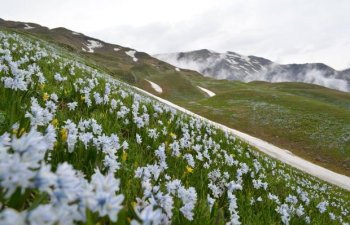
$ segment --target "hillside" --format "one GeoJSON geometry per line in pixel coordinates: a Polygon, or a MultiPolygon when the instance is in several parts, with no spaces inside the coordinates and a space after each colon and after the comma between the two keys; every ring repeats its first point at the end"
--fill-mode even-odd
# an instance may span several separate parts
{"type": "Polygon", "coordinates": [[[188,80],[188,76],[202,76],[198,73],[193,71],[184,71],[178,72],[175,67],[154,58],[143,52],[139,52],[133,49],[103,42],[103,41],[63,28],[59,28],[49,29],[36,24],[0,20],[0,27],[15,29],[19,32],[24,32],[47,40],[76,53],[87,60],[96,64],[108,71],[111,74],[129,83],[139,86],[149,86],[148,90],[151,90],[149,83],[144,80],[146,77],[150,79],[154,77],[157,81],[158,77],[162,79],[166,77],[169,81],[176,80],[179,86],[166,88],[165,84],[161,83],[165,90],[164,95],[167,97],[173,96],[179,99],[187,99],[190,95],[194,100],[205,97],[199,90],[193,88],[192,84],[188,80]],[[91,42],[97,46],[89,49],[91,42]],[[34,27],[31,29],[26,29],[27,25],[34,27]]]}
{"type": "Polygon", "coordinates": [[[1,119],[0,136],[0,224],[127,224],[271,224],[281,223],[288,224],[349,224],[350,193],[311,177],[262,154],[233,136],[216,129],[203,121],[183,114],[138,92],[130,86],[113,78],[102,68],[92,68],[86,60],[64,49],[27,35],[0,31],[0,99],[1,119]]]}
{"type": "MultiPolygon", "coordinates": [[[[310,84],[294,83],[276,83],[256,82],[244,83],[239,81],[219,80],[204,76],[194,71],[177,68],[134,49],[112,44],[63,28],[49,29],[36,24],[0,20],[0,27],[42,39],[65,49],[77,57],[81,58],[92,67],[99,67],[112,76],[173,102],[203,116],[270,142],[280,147],[288,150],[310,161],[343,174],[350,175],[350,126],[350,94],[310,84]]],[[[264,65],[270,61],[260,58],[251,58],[264,65]]]]}
{"type": "Polygon", "coordinates": [[[218,79],[238,80],[245,82],[257,81],[278,82],[298,82],[315,84],[342,91],[350,92],[350,83],[347,69],[343,71],[338,71],[324,64],[320,63],[292,64],[288,64],[282,65],[261,57],[251,56],[246,56],[233,52],[218,53],[207,49],[197,50],[197,51],[174,53],[156,54],[154,57],[178,67],[197,71],[206,76],[218,79]]]}

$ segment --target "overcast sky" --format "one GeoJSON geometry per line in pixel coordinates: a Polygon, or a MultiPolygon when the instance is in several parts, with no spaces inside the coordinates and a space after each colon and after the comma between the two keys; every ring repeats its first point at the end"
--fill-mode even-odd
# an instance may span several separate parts
{"type": "Polygon", "coordinates": [[[292,63],[323,62],[339,70],[350,67],[350,0],[72,0],[68,1],[56,0],[0,0],[0,17],[4,19],[38,23],[51,28],[61,26],[113,43],[129,47],[152,54],[159,53],[185,51],[207,48],[218,52],[233,51],[246,55],[253,55],[265,57],[280,63],[292,63]]]}

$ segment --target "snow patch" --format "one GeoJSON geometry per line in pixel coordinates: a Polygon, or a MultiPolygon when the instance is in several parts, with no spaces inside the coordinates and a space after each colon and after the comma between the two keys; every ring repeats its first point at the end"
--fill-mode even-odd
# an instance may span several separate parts
{"type": "Polygon", "coordinates": [[[196,86],[203,91],[208,94],[209,97],[212,97],[216,95],[215,93],[209,90],[199,86],[196,86]]]}
{"type": "Polygon", "coordinates": [[[132,50],[129,51],[125,52],[126,54],[132,58],[134,62],[137,62],[139,60],[135,57],[136,51],[132,50]]]}
{"type": "Polygon", "coordinates": [[[36,28],[34,27],[33,27],[27,24],[23,24],[25,25],[24,29],[27,29],[25,30],[36,28]]]}
{"type": "Polygon", "coordinates": [[[180,71],[182,71],[180,69],[176,67],[175,70],[179,72],[180,71]]]}
{"type": "Polygon", "coordinates": [[[161,93],[163,92],[162,88],[157,84],[153,82],[146,79],[145,80],[151,84],[151,86],[156,92],[161,93]]]}
{"type": "Polygon", "coordinates": [[[85,51],[86,51],[90,53],[94,53],[94,49],[96,48],[100,48],[104,46],[99,42],[94,40],[88,40],[88,44],[85,44],[88,49],[89,50],[85,50],[83,47],[82,50],[85,51]]]}
{"type": "Polygon", "coordinates": [[[81,35],[81,34],[73,31],[72,34],[75,35],[81,35]]]}
{"type": "Polygon", "coordinates": [[[120,48],[114,48],[113,50],[117,52],[118,50],[119,52],[120,48]]]}

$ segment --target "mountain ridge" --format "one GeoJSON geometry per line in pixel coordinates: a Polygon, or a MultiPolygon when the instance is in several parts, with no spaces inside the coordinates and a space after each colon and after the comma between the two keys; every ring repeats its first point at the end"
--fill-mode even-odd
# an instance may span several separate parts
{"type": "Polygon", "coordinates": [[[206,49],[201,49],[187,52],[181,52],[158,54],[152,55],[157,59],[162,60],[180,68],[192,69],[204,75],[218,79],[237,80],[245,82],[260,80],[270,82],[299,82],[315,84],[342,91],[350,92],[350,69],[338,71],[323,63],[285,64],[279,64],[268,59],[253,55],[245,56],[232,51],[221,53],[206,49]]]}

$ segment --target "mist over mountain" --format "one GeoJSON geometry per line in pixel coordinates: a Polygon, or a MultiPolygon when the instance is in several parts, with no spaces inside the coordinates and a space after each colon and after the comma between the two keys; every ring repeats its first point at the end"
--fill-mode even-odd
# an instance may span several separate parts
{"type": "Polygon", "coordinates": [[[191,69],[197,71],[205,76],[212,77],[218,79],[239,80],[245,82],[256,81],[279,82],[299,82],[315,84],[330,88],[348,92],[350,91],[350,69],[342,71],[338,71],[322,63],[290,64],[279,64],[264,58],[255,56],[246,56],[230,51],[224,53],[220,53],[205,49],[195,51],[152,55],[157,59],[161,60],[180,68],[191,69]]]}

